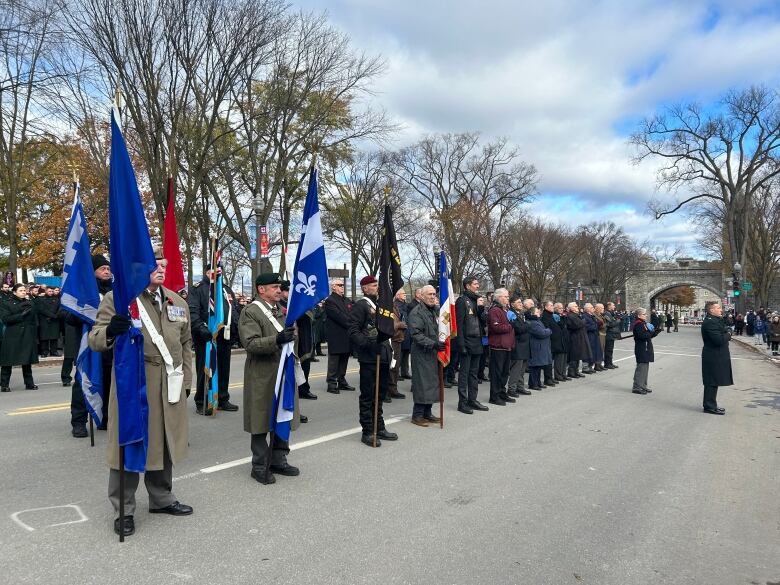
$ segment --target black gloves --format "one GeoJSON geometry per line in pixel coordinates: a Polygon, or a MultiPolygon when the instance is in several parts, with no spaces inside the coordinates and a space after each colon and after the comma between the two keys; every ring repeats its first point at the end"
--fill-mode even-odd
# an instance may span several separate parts
{"type": "Polygon", "coordinates": [[[198,336],[198,341],[201,343],[205,343],[209,341],[212,337],[211,333],[206,325],[202,324],[197,330],[198,336]]]}
{"type": "Polygon", "coordinates": [[[107,328],[106,331],[108,337],[114,338],[129,331],[131,327],[131,319],[125,315],[115,314],[111,319],[107,328]]]}
{"type": "Polygon", "coordinates": [[[437,341],[436,346],[436,351],[439,352],[444,351],[446,347],[446,343],[442,341],[437,341]]]}
{"type": "Polygon", "coordinates": [[[293,326],[287,327],[276,336],[276,344],[280,347],[286,343],[293,342],[295,334],[295,330],[293,326]]]}

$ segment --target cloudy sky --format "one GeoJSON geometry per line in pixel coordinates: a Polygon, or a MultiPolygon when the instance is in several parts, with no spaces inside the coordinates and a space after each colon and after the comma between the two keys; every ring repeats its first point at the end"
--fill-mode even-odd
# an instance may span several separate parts
{"type": "Polygon", "coordinates": [[[686,245],[695,254],[695,236],[683,215],[656,222],[646,213],[647,200],[656,194],[653,165],[632,166],[626,138],[639,120],[667,104],[693,99],[712,104],[726,89],[758,83],[777,85],[780,80],[780,1],[776,0],[588,0],[547,0],[541,3],[524,0],[296,0],[295,5],[307,10],[327,10],[331,21],[350,36],[356,49],[385,57],[388,71],[376,84],[376,100],[404,130],[396,138],[399,147],[431,132],[481,131],[486,137],[506,136],[519,146],[524,159],[536,165],[541,174],[540,195],[532,205],[533,213],[575,224],[610,218],[640,240],[686,245]]]}

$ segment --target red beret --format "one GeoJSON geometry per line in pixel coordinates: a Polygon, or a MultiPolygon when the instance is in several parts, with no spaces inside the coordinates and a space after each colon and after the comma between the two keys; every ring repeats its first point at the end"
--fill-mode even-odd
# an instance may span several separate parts
{"type": "Polygon", "coordinates": [[[370,284],[378,282],[376,278],[372,275],[370,275],[363,277],[360,281],[360,286],[364,286],[370,284]]]}

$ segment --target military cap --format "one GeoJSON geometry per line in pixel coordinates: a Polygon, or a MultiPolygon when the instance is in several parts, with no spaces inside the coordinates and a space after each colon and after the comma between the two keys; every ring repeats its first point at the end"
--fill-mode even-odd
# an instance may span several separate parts
{"type": "Polygon", "coordinates": [[[281,283],[281,287],[280,287],[282,291],[289,291],[291,282],[288,280],[282,280],[281,283]]]}
{"type": "Polygon", "coordinates": [[[281,276],[277,273],[262,273],[256,277],[255,284],[257,286],[263,286],[275,284],[282,284],[281,276]]]}
{"type": "Polygon", "coordinates": [[[370,275],[363,277],[360,281],[360,286],[364,286],[370,284],[378,282],[375,276],[371,275],[370,275]]]}

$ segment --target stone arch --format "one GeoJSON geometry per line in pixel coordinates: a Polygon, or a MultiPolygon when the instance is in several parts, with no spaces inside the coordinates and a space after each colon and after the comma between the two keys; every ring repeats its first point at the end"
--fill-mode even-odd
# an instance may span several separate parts
{"type": "Polygon", "coordinates": [[[694,281],[692,279],[676,282],[667,282],[649,291],[646,296],[645,301],[645,306],[648,310],[653,298],[666,290],[680,286],[689,286],[698,287],[707,290],[720,297],[725,296],[725,291],[717,289],[710,284],[694,281]]]}

